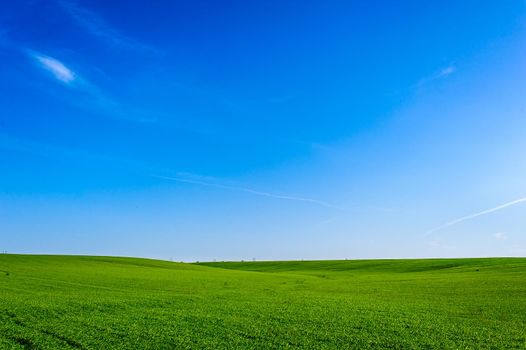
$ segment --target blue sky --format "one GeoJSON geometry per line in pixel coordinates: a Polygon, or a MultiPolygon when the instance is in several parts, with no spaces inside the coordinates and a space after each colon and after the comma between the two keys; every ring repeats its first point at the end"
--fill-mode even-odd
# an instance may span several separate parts
{"type": "Polygon", "coordinates": [[[397,1],[358,2],[354,1],[143,1],[123,2],[56,0],[6,1],[0,19],[0,249],[15,253],[91,254],[138,256],[180,260],[295,259],[511,256],[526,256],[526,64],[526,1],[397,1]]]}

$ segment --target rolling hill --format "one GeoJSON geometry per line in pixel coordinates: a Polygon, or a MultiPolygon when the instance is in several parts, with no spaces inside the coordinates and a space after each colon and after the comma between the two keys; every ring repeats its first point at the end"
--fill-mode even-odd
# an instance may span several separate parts
{"type": "Polygon", "coordinates": [[[448,348],[499,349],[526,348],[526,258],[317,261],[249,262],[225,262],[188,264],[133,258],[71,256],[0,255],[0,349],[120,349],[269,348],[356,349],[379,348],[405,349],[412,348],[448,348]]]}

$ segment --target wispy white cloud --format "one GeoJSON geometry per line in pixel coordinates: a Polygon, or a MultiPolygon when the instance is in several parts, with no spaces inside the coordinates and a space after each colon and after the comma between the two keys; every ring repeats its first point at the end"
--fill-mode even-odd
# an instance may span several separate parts
{"type": "Polygon", "coordinates": [[[31,57],[38,63],[40,67],[49,72],[59,81],[68,85],[72,84],[77,78],[77,75],[73,71],[60,61],[52,57],[33,52],[30,52],[31,57]]]}
{"type": "Polygon", "coordinates": [[[433,73],[422,78],[415,83],[410,85],[405,88],[398,90],[393,91],[387,94],[389,96],[394,96],[402,94],[421,91],[434,82],[439,80],[444,79],[458,71],[457,70],[457,67],[452,64],[444,67],[434,72],[433,73]]]}
{"type": "Polygon", "coordinates": [[[495,207],[478,212],[477,213],[461,217],[443,224],[426,232],[426,235],[430,235],[436,232],[457,224],[474,218],[492,213],[518,204],[526,202],[526,197],[499,205],[495,207]]]}
{"type": "Polygon", "coordinates": [[[254,195],[278,199],[311,203],[317,205],[328,208],[346,211],[347,209],[319,200],[310,198],[295,196],[277,194],[255,190],[251,188],[217,183],[217,178],[201,176],[185,172],[177,172],[177,177],[154,175],[154,173],[160,173],[167,172],[170,170],[153,167],[148,164],[133,160],[93,153],[69,147],[63,147],[55,145],[16,138],[0,132],[0,149],[4,149],[33,154],[39,156],[56,159],[68,159],[71,161],[78,161],[78,159],[82,159],[104,164],[104,166],[108,166],[129,171],[133,171],[133,173],[151,177],[161,179],[196,185],[243,192],[254,195]]]}
{"type": "Polygon", "coordinates": [[[79,26],[83,28],[89,33],[100,38],[110,44],[116,46],[129,49],[136,49],[148,51],[158,51],[151,47],[139,42],[123,34],[111,26],[101,17],[95,12],[79,5],[76,0],[65,0],[57,2],[64,10],[79,26]]]}
{"type": "Polygon", "coordinates": [[[507,236],[506,233],[502,232],[498,232],[494,234],[495,239],[498,240],[507,240],[507,236]]]}
{"type": "Polygon", "coordinates": [[[457,71],[457,69],[455,65],[451,65],[444,67],[434,73],[433,74],[422,79],[417,83],[415,87],[418,89],[420,89],[433,82],[434,81],[445,78],[451,75],[457,71]]]}
{"type": "MultiPolygon", "coordinates": [[[[67,64],[56,58],[28,49],[21,49],[37,66],[45,72],[50,74],[55,80],[78,92],[75,99],[67,98],[67,102],[80,108],[94,111],[113,118],[118,119],[141,123],[156,123],[157,121],[154,115],[148,111],[142,111],[114,100],[102,89],[97,85],[69,67],[67,64]]],[[[56,97],[62,98],[60,92],[46,91],[56,97]]]]}
{"type": "Polygon", "coordinates": [[[450,75],[456,72],[457,68],[455,66],[451,65],[441,69],[438,73],[436,73],[434,77],[435,79],[440,78],[442,78],[450,75]]]}
{"type": "Polygon", "coordinates": [[[79,92],[78,96],[74,99],[68,99],[68,102],[80,108],[85,108],[102,112],[115,118],[132,120],[137,121],[143,121],[133,119],[121,112],[122,106],[106,95],[100,88],[71,69],[64,63],[58,59],[32,50],[25,49],[26,54],[37,64],[37,66],[46,72],[50,73],[53,78],[59,82],[79,92]]]}
{"type": "Polygon", "coordinates": [[[151,176],[162,179],[203,186],[238,191],[260,196],[278,199],[302,202],[306,202],[333,209],[344,210],[344,209],[335,205],[319,200],[310,198],[278,194],[256,190],[247,187],[235,186],[200,180],[201,176],[196,179],[192,177],[188,177],[179,172],[178,177],[174,177],[155,175],[151,176]]]}

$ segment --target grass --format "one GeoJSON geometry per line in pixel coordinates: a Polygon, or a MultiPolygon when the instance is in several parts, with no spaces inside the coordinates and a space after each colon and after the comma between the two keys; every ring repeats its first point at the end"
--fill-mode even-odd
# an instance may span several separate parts
{"type": "Polygon", "coordinates": [[[7,349],[175,349],[267,348],[354,349],[380,348],[409,349],[526,349],[526,258],[399,260],[214,263],[186,264],[130,258],[63,256],[0,255],[0,349],[7,349]]]}

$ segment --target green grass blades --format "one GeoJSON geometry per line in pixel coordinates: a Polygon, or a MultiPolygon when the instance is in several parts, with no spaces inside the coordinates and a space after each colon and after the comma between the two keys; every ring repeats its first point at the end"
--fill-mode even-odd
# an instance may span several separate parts
{"type": "Polygon", "coordinates": [[[0,255],[0,349],[268,349],[304,348],[312,349],[526,349],[526,258],[332,261],[216,263],[184,264],[144,259],[99,257],[0,255]]]}

